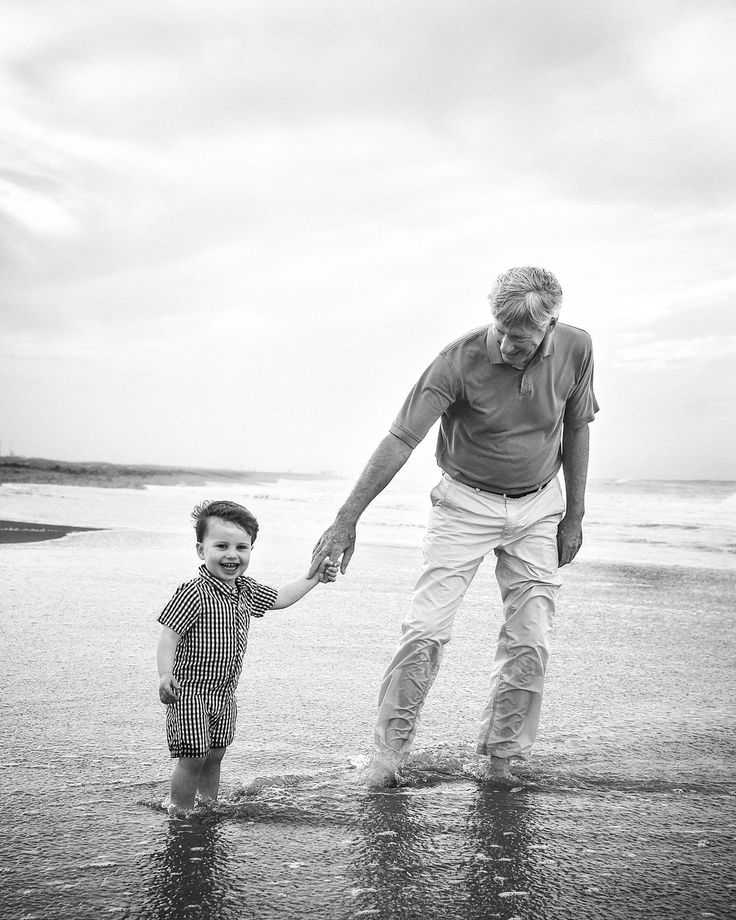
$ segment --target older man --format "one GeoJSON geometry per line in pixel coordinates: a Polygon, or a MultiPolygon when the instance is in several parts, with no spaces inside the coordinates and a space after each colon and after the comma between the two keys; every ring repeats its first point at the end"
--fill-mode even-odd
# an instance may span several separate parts
{"type": "Polygon", "coordinates": [[[493,551],[504,613],[492,674],[490,700],[482,717],[477,752],[489,756],[491,772],[507,778],[510,759],[527,759],[537,732],[556,596],[561,583],[557,568],[572,561],[581,545],[589,445],[588,427],[598,408],[593,389],[592,343],[587,332],[557,322],[563,293],[555,276],[545,270],[528,266],[510,269],[499,277],[490,295],[492,323],[470,332],[445,347],[416,382],[386,437],[380,443],[331,527],[323,534],[314,551],[313,568],[328,554],[345,572],[354,551],[357,520],[372,500],[386,487],[439,417],[440,423],[436,456],[444,476],[431,492],[432,509],[423,547],[424,561],[402,629],[402,639],[381,683],[375,738],[376,752],[368,779],[375,785],[393,785],[413,742],[420,710],[440,667],[444,645],[450,640],[454,615],[482,560],[493,551]],[[556,475],[562,466],[565,481],[566,501],[556,475]]]}

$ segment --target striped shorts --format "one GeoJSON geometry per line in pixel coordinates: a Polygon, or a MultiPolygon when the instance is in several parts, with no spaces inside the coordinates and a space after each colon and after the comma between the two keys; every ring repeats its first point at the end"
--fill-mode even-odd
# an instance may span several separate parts
{"type": "Polygon", "coordinates": [[[237,713],[237,704],[233,693],[182,690],[177,701],[167,706],[166,722],[167,740],[170,752],[172,758],[189,757],[205,757],[213,748],[225,748],[231,744],[234,737],[237,713]]]}

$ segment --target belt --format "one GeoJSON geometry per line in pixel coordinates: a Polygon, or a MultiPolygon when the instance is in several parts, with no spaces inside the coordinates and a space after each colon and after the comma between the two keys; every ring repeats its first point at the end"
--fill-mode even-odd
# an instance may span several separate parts
{"type": "Polygon", "coordinates": [[[499,492],[486,489],[482,489],[478,487],[472,487],[474,491],[497,495],[507,499],[517,499],[529,496],[540,492],[546,488],[552,480],[549,480],[542,485],[532,490],[521,493],[513,493],[499,492]]]}

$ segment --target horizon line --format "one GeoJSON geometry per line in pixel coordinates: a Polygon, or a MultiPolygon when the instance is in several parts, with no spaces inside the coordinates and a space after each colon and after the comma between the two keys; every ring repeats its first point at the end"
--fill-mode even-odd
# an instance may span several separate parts
{"type": "MultiPolygon", "coordinates": [[[[168,472],[185,472],[200,473],[210,472],[251,476],[310,477],[348,479],[356,475],[333,470],[305,471],[245,468],[170,464],[164,463],[91,460],[63,460],[49,457],[29,456],[12,453],[6,455],[0,454],[0,464],[5,466],[14,461],[22,465],[31,464],[35,462],[62,466],[92,466],[143,471],[148,470],[158,470],[168,472]]],[[[609,482],[621,484],[637,482],[704,482],[736,483],[735,478],[709,477],[677,477],[598,476],[589,478],[588,483],[609,482]]]]}

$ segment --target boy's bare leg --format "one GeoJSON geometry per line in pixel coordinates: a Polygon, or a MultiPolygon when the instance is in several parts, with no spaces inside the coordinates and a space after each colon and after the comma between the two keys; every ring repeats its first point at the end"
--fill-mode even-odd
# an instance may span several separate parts
{"type": "Polygon", "coordinates": [[[180,757],[171,777],[171,802],[176,810],[188,811],[194,809],[195,795],[208,757],[180,757]]]}
{"type": "Polygon", "coordinates": [[[208,755],[205,761],[197,786],[200,796],[203,801],[215,802],[218,796],[220,777],[220,770],[221,762],[226,752],[226,748],[213,748],[208,755]]]}

